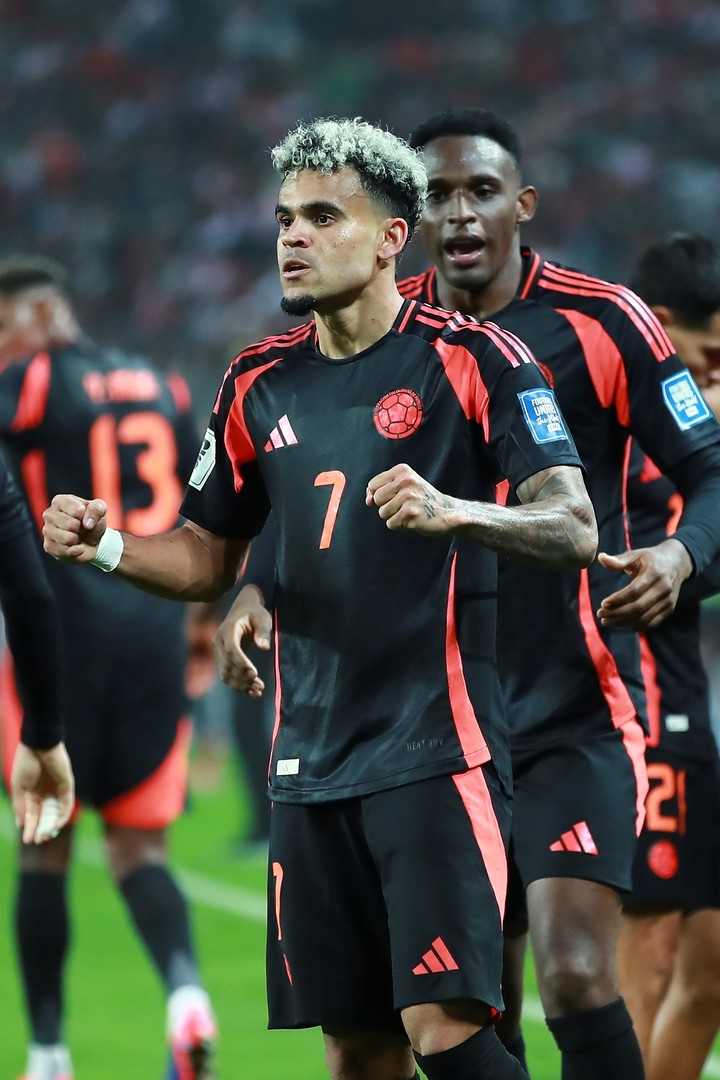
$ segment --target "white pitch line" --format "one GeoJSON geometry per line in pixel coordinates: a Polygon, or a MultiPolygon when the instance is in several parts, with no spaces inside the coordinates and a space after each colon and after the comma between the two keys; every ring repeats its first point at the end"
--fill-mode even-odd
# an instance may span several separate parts
{"type": "MultiPolygon", "coordinates": [[[[173,868],[189,897],[193,902],[256,922],[264,923],[266,919],[266,902],[265,897],[251,891],[240,888],[185,868],[177,866],[173,868]]],[[[73,856],[85,864],[95,867],[103,867],[105,863],[102,845],[97,839],[89,837],[79,837],[73,856]]],[[[525,995],[523,1002],[523,1020],[544,1025],[545,1021],[542,1006],[538,998],[532,995],[525,995]]],[[[703,1071],[703,1080],[720,1080],[720,1055],[713,1054],[708,1058],[703,1071]]],[[[1,815],[0,820],[0,839],[15,840],[16,832],[7,815],[1,815]]]]}

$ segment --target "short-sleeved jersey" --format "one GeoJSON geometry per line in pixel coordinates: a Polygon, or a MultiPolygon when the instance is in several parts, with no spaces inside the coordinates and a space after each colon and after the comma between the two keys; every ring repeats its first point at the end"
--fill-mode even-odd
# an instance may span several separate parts
{"type": "MultiPolygon", "coordinates": [[[[522,280],[515,299],[492,317],[493,322],[521,338],[530,347],[555,390],[587,472],[586,483],[595,508],[600,534],[599,550],[614,554],[626,549],[625,492],[629,440],[631,433],[668,475],[699,448],[720,444],[720,428],[658,321],[641,300],[628,289],[553,263],[524,247],[522,280]]],[[[611,573],[597,563],[579,573],[547,571],[504,560],[501,564],[498,615],[498,660],[513,741],[518,747],[567,738],[568,729],[580,733],[621,726],[635,715],[647,719],[637,635],[600,626],[595,614],[603,598],[628,582],[624,575],[611,573]]],[[[398,285],[403,295],[437,303],[436,272],[435,267],[398,285]]]]}
{"type": "MultiPolygon", "coordinates": [[[[676,609],[659,627],[643,635],[642,654],[648,701],[649,745],[662,747],[675,756],[688,759],[706,760],[715,743],[711,722],[708,679],[701,655],[701,610],[698,595],[705,581],[708,587],[708,594],[720,588],[720,557],[716,559],[701,580],[682,590],[676,609]]],[[[683,506],[683,501],[675,486],[637,445],[633,443],[628,480],[628,506],[632,547],[651,546],[674,534],[683,506]]]]}
{"type": "MultiPolygon", "coordinates": [[[[181,376],[164,375],[140,359],[84,342],[46,352],[6,367],[0,374],[0,442],[24,491],[35,523],[42,529],[42,513],[56,493],[69,491],[106,500],[109,526],[144,535],[171,529],[177,522],[183,492],[197,453],[199,434],[190,414],[190,394],[181,376]]],[[[168,655],[177,655],[180,664],[184,655],[182,606],[137,590],[118,577],[83,567],[71,567],[46,557],[46,570],[59,605],[64,637],[94,655],[110,649],[134,650],[149,638],[167,643],[168,655]]]]}
{"type": "Polygon", "coordinates": [[[505,476],[514,487],[548,466],[580,464],[553,394],[523,343],[493,326],[405,301],[391,330],[371,347],[345,360],[328,360],[318,350],[314,323],[246,349],[226,373],[182,509],[184,515],[217,536],[250,538],[260,530],[272,504],[277,533],[276,640],[277,715],[270,770],[271,796],[278,801],[305,802],[343,798],[471,768],[493,757],[500,777],[509,780],[506,730],[495,660],[496,554],[457,537],[429,538],[411,530],[390,530],[365,499],[368,480],[399,463],[407,463],[441,492],[466,500],[495,501],[495,484],[505,476]]]}

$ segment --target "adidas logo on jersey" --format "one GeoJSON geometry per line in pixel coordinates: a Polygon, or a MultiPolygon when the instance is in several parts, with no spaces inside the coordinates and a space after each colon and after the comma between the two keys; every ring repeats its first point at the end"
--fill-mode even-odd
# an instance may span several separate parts
{"type": "Polygon", "coordinates": [[[287,415],[283,415],[279,420],[276,427],[270,432],[269,438],[264,447],[265,452],[271,452],[282,447],[298,444],[298,439],[294,432],[287,415]]]}

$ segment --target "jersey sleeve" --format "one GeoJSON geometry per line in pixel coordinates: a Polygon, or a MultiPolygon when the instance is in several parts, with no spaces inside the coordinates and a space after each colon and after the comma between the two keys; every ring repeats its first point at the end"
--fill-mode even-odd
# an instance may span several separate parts
{"type": "Polygon", "coordinates": [[[245,418],[245,398],[254,378],[260,371],[243,370],[241,357],[227,373],[221,387],[192,472],[180,511],[183,516],[215,535],[235,539],[250,539],[259,533],[270,511],[268,495],[259,469],[254,445],[245,418]]]}
{"type": "Polygon", "coordinates": [[[498,483],[506,478],[514,489],[531,476],[546,469],[560,465],[582,467],[574,442],[555,395],[526,345],[513,335],[487,322],[482,327],[476,343],[480,379],[476,390],[474,407],[475,417],[482,426],[485,439],[495,463],[498,483]]]}
{"type": "Polygon", "coordinates": [[[12,479],[4,460],[0,458],[0,599],[10,651],[13,657],[19,694],[23,705],[23,723],[21,737],[24,744],[35,749],[46,749],[57,744],[64,737],[61,710],[61,631],[56,603],[46,576],[39,542],[22,497],[12,479]]]}

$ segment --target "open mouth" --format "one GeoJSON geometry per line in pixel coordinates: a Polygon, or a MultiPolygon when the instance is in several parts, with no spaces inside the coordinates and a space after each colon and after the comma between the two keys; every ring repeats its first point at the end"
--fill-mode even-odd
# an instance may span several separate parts
{"type": "Polygon", "coordinates": [[[459,266],[473,265],[481,256],[485,247],[485,243],[481,238],[472,236],[454,237],[446,241],[443,246],[446,255],[450,261],[459,266]]]}
{"type": "Polygon", "coordinates": [[[298,260],[287,260],[282,267],[282,274],[285,279],[293,279],[301,276],[311,268],[307,264],[298,260]]]}

